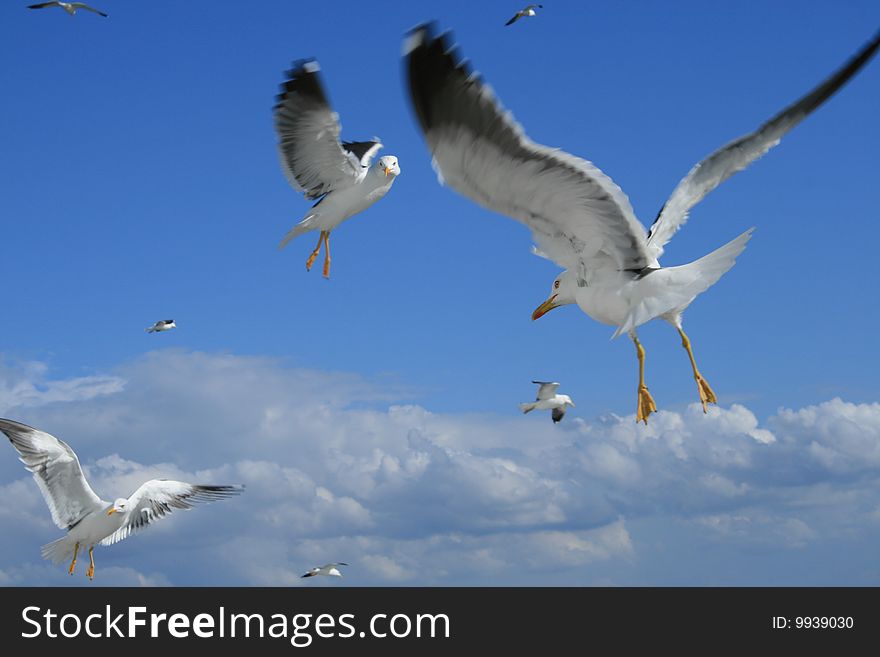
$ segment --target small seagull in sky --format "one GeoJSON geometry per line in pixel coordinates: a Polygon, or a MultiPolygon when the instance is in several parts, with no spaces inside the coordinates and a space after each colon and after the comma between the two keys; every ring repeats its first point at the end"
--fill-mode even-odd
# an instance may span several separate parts
{"type": "Polygon", "coordinates": [[[530,4],[521,10],[517,12],[514,16],[505,23],[505,27],[511,25],[521,18],[526,17],[533,17],[537,15],[535,9],[539,8],[543,9],[543,5],[539,4],[530,4]]]}
{"type": "Polygon", "coordinates": [[[567,406],[575,407],[574,403],[568,395],[558,394],[556,392],[560,384],[555,382],[532,381],[532,383],[539,385],[535,402],[520,404],[520,408],[524,413],[528,413],[533,410],[537,409],[541,410],[552,409],[551,415],[554,425],[563,419],[567,406]]]}
{"type": "Polygon", "coordinates": [[[303,578],[311,577],[320,575],[327,576],[342,577],[342,573],[339,571],[338,566],[348,566],[348,564],[344,562],[337,562],[311,568],[309,571],[301,576],[303,578]]]}
{"type": "Polygon", "coordinates": [[[49,508],[54,523],[61,529],[68,530],[66,535],[42,547],[42,557],[55,563],[70,561],[68,573],[73,576],[79,550],[88,548],[90,562],[86,575],[93,580],[95,569],[93,552],[95,545],[109,546],[154,523],[176,509],[190,510],[195,503],[221,500],[242,493],[244,486],[202,485],[163,479],[153,479],[144,483],[128,498],[117,498],[113,503],[103,500],[93,491],[85,477],[76,454],[66,443],[49,434],[16,421],[0,419],[0,431],[6,435],[27,469],[31,472],[49,508]]]}
{"type": "Polygon", "coordinates": [[[148,333],[152,333],[165,331],[176,328],[175,320],[171,319],[157,321],[153,326],[144,329],[148,333]]]}
{"type": "Polygon", "coordinates": [[[65,10],[69,15],[74,16],[79,8],[81,9],[95,13],[103,17],[107,17],[109,15],[84,3],[80,2],[64,2],[55,0],[57,1],[46,2],[30,5],[26,8],[33,9],[39,9],[51,7],[59,7],[65,10]]]}
{"type": "Polygon", "coordinates": [[[384,156],[371,166],[372,158],[383,146],[378,138],[362,142],[339,142],[341,128],[338,115],[332,109],[322,86],[319,63],[314,58],[295,62],[277,98],[274,115],[282,167],[290,184],[308,199],[316,201],[304,218],[283,237],[279,249],[300,234],[311,231],[320,231],[319,241],[305,264],[309,271],[324,244],[325,250],[323,276],[329,279],[330,263],[329,238],[331,231],[347,219],[371,206],[388,192],[401,170],[396,156],[384,156]]]}

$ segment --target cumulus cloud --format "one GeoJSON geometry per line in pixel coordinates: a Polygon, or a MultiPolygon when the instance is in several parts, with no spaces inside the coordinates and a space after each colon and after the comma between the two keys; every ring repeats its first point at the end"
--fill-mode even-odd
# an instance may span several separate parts
{"type": "MultiPolygon", "coordinates": [[[[558,427],[532,417],[436,413],[406,397],[411,393],[350,374],[304,370],[267,358],[168,350],[154,352],[103,375],[67,380],[49,380],[46,366],[30,363],[0,368],[0,398],[5,414],[53,433],[75,447],[94,489],[106,499],[129,495],[146,479],[160,477],[207,483],[245,483],[245,496],[173,515],[141,534],[96,554],[100,583],[316,585],[299,577],[308,567],[329,561],[348,561],[347,584],[587,584],[668,582],[668,575],[650,567],[659,554],[675,555],[685,541],[743,551],[761,549],[787,559],[845,536],[856,544],[876,535],[880,495],[876,485],[880,468],[880,404],[852,404],[838,399],[799,409],[782,409],[762,423],[746,406],[714,407],[705,415],[697,404],[680,413],[660,411],[646,428],[629,416],[608,415],[588,421],[573,416],[558,427]],[[647,530],[663,518],[663,532],[647,530]]],[[[17,530],[0,535],[0,584],[69,582],[65,572],[40,562],[38,546],[58,536],[37,489],[10,452],[0,462],[0,522],[17,530]]]]}

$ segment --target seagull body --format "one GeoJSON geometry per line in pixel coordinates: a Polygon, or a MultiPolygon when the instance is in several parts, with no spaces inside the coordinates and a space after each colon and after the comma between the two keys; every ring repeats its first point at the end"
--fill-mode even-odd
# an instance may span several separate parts
{"type": "Polygon", "coordinates": [[[639,378],[636,421],[644,421],[657,408],[644,382],[645,353],[635,330],[643,323],[659,317],[675,326],[687,351],[703,409],[717,398],[697,367],[689,339],[682,329],[682,312],[699,295],[720,279],[732,266],[750,238],[752,229],[698,260],[678,267],[661,267],[659,259],[672,235],[687,221],[689,210],[722,182],[745,167],[779,142],[780,138],[839,89],[872,57],[880,45],[879,33],[860,52],[824,82],[751,133],[729,143],[699,162],[677,185],[648,232],[636,218],[627,196],[611,179],[590,162],[531,141],[509,112],[505,111],[490,88],[461,59],[446,34],[436,36],[432,25],[416,28],[410,35],[405,48],[410,98],[441,181],[482,206],[519,220],[530,228],[537,246],[534,252],[555,262],[565,270],[552,282],[550,297],[533,312],[534,320],[560,305],[575,304],[596,321],[616,327],[614,337],[626,332],[635,344],[639,365],[639,378]]]}
{"type": "Polygon", "coordinates": [[[532,17],[536,16],[535,8],[542,8],[543,10],[543,5],[537,4],[530,4],[521,10],[517,12],[514,16],[505,23],[505,27],[511,25],[521,18],[528,17],[532,17]]]}
{"type": "Polygon", "coordinates": [[[400,171],[396,156],[384,156],[372,165],[372,159],[383,146],[378,139],[362,142],[340,142],[338,138],[341,130],[338,117],[329,104],[321,82],[318,61],[302,60],[294,63],[275,105],[274,116],[282,167],[290,184],[307,198],[316,202],[303,219],[283,237],[279,249],[304,232],[320,231],[319,242],[305,264],[310,269],[323,244],[325,248],[324,277],[329,278],[330,263],[329,238],[331,231],[347,219],[370,207],[389,191],[400,171]]]}
{"type": "Polygon", "coordinates": [[[551,410],[551,416],[554,424],[560,422],[564,416],[567,406],[575,407],[574,403],[568,395],[558,394],[556,392],[560,384],[556,382],[531,381],[539,386],[535,402],[525,403],[520,404],[520,408],[524,414],[536,409],[541,410],[551,410]]]}
{"type": "Polygon", "coordinates": [[[51,1],[28,6],[29,9],[38,9],[50,7],[59,7],[65,10],[69,15],[74,16],[79,9],[81,9],[95,13],[103,17],[107,17],[109,15],[84,3],[80,2],[73,2],[51,1]]]}
{"type": "Polygon", "coordinates": [[[158,321],[152,326],[145,329],[146,333],[152,333],[165,331],[170,330],[176,328],[176,323],[172,318],[167,320],[162,320],[158,321]]]}
{"type": "Polygon", "coordinates": [[[338,566],[347,566],[348,564],[344,562],[336,562],[338,563],[333,563],[311,568],[309,571],[300,577],[305,578],[321,575],[326,576],[342,577],[342,573],[339,571],[338,566]]]}
{"type": "Polygon", "coordinates": [[[85,479],[77,456],[67,444],[51,435],[15,421],[0,418],[0,429],[9,439],[25,466],[32,474],[41,491],[56,525],[68,532],[65,536],[42,547],[42,556],[56,564],[72,559],[68,572],[73,575],[79,550],[88,547],[90,560],[87,576],[92,579],[94,575],[93,549],[97,545],[111,545],[124,539],[134,532],[160,519],[175,509],[190,509],[196,502],[210,502],[241,493],[244,486],[222,486],[190,484],[178,481],[156,479],[145,482],[128,498],[119,498],[111,503],[98,497],[85,479]]]}

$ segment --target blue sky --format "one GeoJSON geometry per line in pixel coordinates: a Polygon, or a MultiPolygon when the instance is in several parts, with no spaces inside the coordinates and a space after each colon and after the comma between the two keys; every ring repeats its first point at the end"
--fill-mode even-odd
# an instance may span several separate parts
{"type": "MultiPolygon", "coordinates": [[[[4,322],[0,347],[0,414],[44,428],[73,444],[104,497],[128,494],[145,476],[206,476],[250,485],[242,499],[202,509],[97,555],[111,570],[102,583],[271,584],[246,558],[292,576],[317,562],[341,560],[356,564],[345,581],[354,584],[713,584],[879,584],[880,387],[875,376],[875,232],[880,64],[873,62],[775,149],[703,200],[666,250],[664,265],[689,263],[754,225],[758,231],[736,267],[688,310],[685,325],[721,407],[707,418],[693,410],[696,392],[685,355],[672,328],[655,322],[639,331],[648,352],[647,381],[662,412],[646,428],[633,426],[637,368],[632,345],[570,307],[532,323],[530,313],[546,296],[557,267],[530,254],[528,230],[439,186],[404,95],[400,54],[404,31],[430,18],[451,29],[468,57],[534,140],[590,159],[622,187],[647,225],[679,179],[705,154],[755,127],[828,75],[870,38],[880,24],[876,2],[550,2],[536,19],[502,26],[518,6],[508,2],[259,2],[247,7],[224,0],[179,3],[94,0],[111,18],[24,9],[25,2],[0,5],[0,161],[4,322]],[[317,56],[346,139],[382,137],[386,154],[397,155],[403,172],[386,199],[334,232],[332,280],[303,268],[315,240],[306,235],[278,253],[276,243],[310,205],[287,185],[278,165],[271,114],[274,96],[292,59],[317,56]],[[559,380],[579,406],[555,429],[546,417],[521,416],[515,405],[532,397],[532,378],[559,380]],[[166,316],[178,321],[177,331],[147,336],[143,328],[166,316]],[[306,509],[330,509],[331,518],[318,521],[306,509]],[[826,559],[845,550],[846,565],[826,559]]],[[[0,489],[10,492],[0,520],[22,530],[0,536],[0,583],[83,583],[40,561],[38,547],[57,535],[36,489],[11,452],[0,463],[0,489]]]]}

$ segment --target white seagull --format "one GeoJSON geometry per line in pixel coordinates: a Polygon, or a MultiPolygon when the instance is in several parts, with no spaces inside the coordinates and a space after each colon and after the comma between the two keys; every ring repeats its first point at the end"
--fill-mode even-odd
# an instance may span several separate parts
{"type": "Polygon", "coordinates": [[[568,395],[560,394],[556,392],[560,384],[556,382],[531,381],[539,386],[535,402],[527,403],[521,403],[520,408],[524,414],[536,409],[543,410],[552,409],[551,415],[554,425],[563,419],[567,406],[575,407],[574,403],[568,395]]]}
{"type": "Polygon", "coordinates": [[[165,331],[170,330],[176,328],[176,322],[172,319],[165,320],[161,320],[157,321],[154,325],[145,329],[146,333],[152,333],[165,331]]]}
{"type": "Polygon", "coordinates": [[[112,545],[163,517],[175,509],[191,509],[194,503],[219,500],[243,492],[244,486],[198,485],[178,481],[153,479],[143,484],[128,498],[119,498],[111,503],[98,497],[85,479],[77,456],[67,444],[51,435],[16,421],[0,419],[0,430],[7,436],[28,470],[32,473],[48,506],[54,522],[59,528],[67,530],[67,535],[42,547],[42,556],[56,564],[71,559],[68,574],[73,575],[79,550],[88,546],[90,563],[86,575],[92,580],[95,571],[93,553],[94,545],[112,545]]]}
{"type": "Polygon", "coordinates": [[[318,61],[310,59],[295,62],[287,75],[289,79],[283,84],[274,109],[274,121],[279,140],[279,151],[282,167],[291,186],[316,202],[303,219],[286,234],[279,245],[279,250],[297,236],[310,231],[320,230],[318,243],[306,262],[306,269],[310,269],[323,244],[325,248],[323,275],[329,279],[330,261],[329,239],[331,231],[344,221],[374,204],[388,192],[401,170],[396,156],[383,156],[371,167],[372,158],[383,147],[378,138],[363,142],[339,142],[341,127],[338,116],[330,106],[322,85],[318,61]]]}
{"type": "Polygon", "coordinates": [[[81,9],[95,13],[103,17],[107,17],[109,15],[84,3],[80,2],[73,2],[51,1],[52,2],[47,2],[30,5],[26,8],[33,9],[38,9],[50,7],[59,7],[65,10],[69,15],[74,16],[79,8],[81,9]]]}
{"type": "Polygon", "coordinates": [[[689,358],[703,408],[717,398],[700,373],[681,320],[684,309],[731,268],[751,236],[752,229],[713,252],[687,265],[663,268],[658,261],[664,246],[687,219],[689,210],[727,178],[741,170],[779,142],[780,138],[832,95],[872,57],[880,44],[880,32],[836,73],[753,132],[729,143],[699,162],[677,185],[648,232],[636,218],[628,199],[621,189],[592,163],[531,141],[509,112],[505,111],[489,88],[459,56],[446,35],[436,35],[432,24],[415,28],[405,45],[410,98],[441,180],[480,205],[523,222],[530,228],[540,253],[565,269],[553,282],[550,297],[533,312],[533,320],[559,306],[576,303],[584,313],[598,321],[616,327],[614,337],[626,332],[635,344],[639,363],[639,377],[636,421],[644,421],[657,408],[644,382],[644,352],[635,328],[652,319],[663,318],[677,329],[689,358]]]}
{"type": "Polygon", "coordinates": [[[517,12],[514,16],[505,23],[505,26],[508,26],[514,23],[521,18],[528,17],[533,17],[537,15],[535,9],[539,8],[543,9],[543,5],[539,4],[530,4],[521,10],[517,12]]]}
{"type": "Polygon", "coordinates": [[[312,568],[300,577],[304,578],[311,577],[320,575],[325,576],[329,576],[342,577],[342,573],[339,571],[338,566],[348,566],[348,564],[344,562],[336,562],[312,568]]]}

